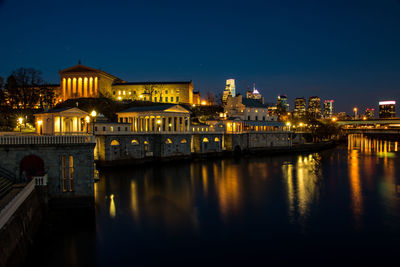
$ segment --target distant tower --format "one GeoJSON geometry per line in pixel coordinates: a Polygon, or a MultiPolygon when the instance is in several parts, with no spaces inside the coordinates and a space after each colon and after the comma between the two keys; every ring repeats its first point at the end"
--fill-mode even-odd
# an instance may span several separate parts
{"type": "Polygon", "coordinates": [[[395,109],[396,101],[392,101],[380,101],[379,104],[379,118],[391,118],[395,117],[396,114],[395,109]]]}
{"type": "Polygon", "coordinates": [[[234,97],[236,96],[235,83],[235,79],[227,79],[226,82],[226,86],[224,91],[223,94],[222,100],[224,104],[225,104],[229,95],[232,97],[234,97]]]}
{"type": "Polygon", "coordinates": [[[311,96],[309,99],[307,112],[310,117],[315,118],[321,118],[321,101],[319,97],[317,96],[311,96]]]}
{"type": "Polygon", "coordinates": [[[335,101],[331,100],[325,100],[324,103],[323,116],[325,119],[329,119],[332,118],[333,112],[333,102],[335,101]]]}
{"type": "Polygon", "coordinates": [[[303,97],[298,97],[300,98],[296,98],[294,104],[294,109],[293,114],[294,118],[298,119],[302,119],[306,117],[306,99],[303,97]]]}

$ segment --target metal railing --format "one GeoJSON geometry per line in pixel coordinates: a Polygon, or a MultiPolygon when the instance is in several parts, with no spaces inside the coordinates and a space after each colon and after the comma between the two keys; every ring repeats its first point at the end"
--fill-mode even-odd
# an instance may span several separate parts
{"type": "Polygon", "coordinates": [[[95,137],[92,135],[63,135],[41,136],[29,135],[27,136],[0,136],[0,145],[32,145],[30,144],[39,145],[65,144],[76,144],[95,143],[95,137]]]}

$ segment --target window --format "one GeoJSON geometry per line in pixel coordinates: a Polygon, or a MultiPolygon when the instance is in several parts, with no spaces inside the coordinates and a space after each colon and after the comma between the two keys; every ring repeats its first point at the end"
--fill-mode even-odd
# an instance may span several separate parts
{"type": "Polygon", "coordinates": [[[168,102],[168,97],[165,97],[165,102],[168,102]]]}
{"type": "Polygon", "coordinates": [[[250,120],[250,116],[248,116],[248,120],[250,120]]]}
{"type": "Polygon", "coordinates": [[[258,120],[258,116],[255,116],[255,120],[258,120]]]}
{"type": "Polygon", "coordinates": [[[167,144],[172,144],[172,140],[170,138],[166,138],[168,139],[164,142],[167,144]]]}
{"type": "Polygon", "coordinates": [[[103,127],[103,131],[106,131],[106,127],[104,125],[103,127]]]}
{"type": "Polygon", "coordinates": [[[131,141],[132,146],[133,145],[138,145],[139,144],[138,140],[134,139],[131,141]]]}
{"type": "Polygon", "coordinates": [[[220,142],[220,139],[217,137],[215,137],[214,141],[216,142],[220,142]]]}
{"type": "Polygon", "coordinates": [[[114,130],[113,126],[110,126],[110,131],[113,132],[114,130]]]}
{"type": "Polygon", "coordinates": [[[120,127],[118,127],[118,131],[120,131],[120,127]]]}
{"type": "Polygon", "coordinates": [[[183,139],[179,142],[182,144],[188,143],[187,142],[187,140],[185,139],[183,139]]]}
{"type": "Polygon", "coordinates": [[[64,154],[62,157],[62,191],[65,192],[67,191],[67,158],[64,154]]]}
{"type": "Polygon", "coordinates": [[[204,143],[208,143],[209,142],[208,138],[204,137],[206,138],[203,138],[202,142],[204,143]]]}
{"type": "Polygon", "coordinates": [[[170,97],[170,101],[173,102],[173,97],[170,97]]]}
{"type": "Polygon", "coordinates": [[[111,145],[112,146],[118,146],[119,144],[120,143],[116,140],[112,140],[111,145]]]}
{"type": "Polygon", "coordinates": [[[116,93],[116,91],[113,91],[113,95],[117,94],[116,93]]]}
{"type": "Polygon", "coordinates": [[[157,102],[157,97],[154,97],[154,102],[157,102]]]}
{"type": "Polygon", "coordinates": [[[125,131],[128,131],[127,127],[125,127],[125,131]]]}
{"type": "Polygon", "coordinates": [[[97,126],[95,126],[95,130],[97,133],[98,129],[97,126]]]}
{"type": "Polygon", "coordinates": [[[176,97],[176,102],[179,102],[179,97],[176,97]]]}
{"type": "Polygon", "coordinates": [[[168,90],[165,90],[165,94],[168,94],[168,90]]]}
{"type": "Polygon", "coordinates": [[[73,180],[74,172],[73,157],[71,154],[69,157],[69,191],[72,192],[73,190],[73,180]]]}

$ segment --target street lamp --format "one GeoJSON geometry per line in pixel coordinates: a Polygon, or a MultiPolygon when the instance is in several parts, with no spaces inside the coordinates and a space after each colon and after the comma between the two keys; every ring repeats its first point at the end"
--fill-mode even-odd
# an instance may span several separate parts
{"type": "Polygon", "coordinates": [[[88,132],[88,127],[90,122],[90,118],[91,117],[87,116],[86,115],[85,120],[87,124],[86,123],[87,134],[88,132]]]}
{"type": "Polygon", "coordinates": [[[93,123],[93,136],[95,133],[95,119],[97,115],[97,112],[94,110],[93,110],[90,115],[92,115],[90,116],[94,119],[92,119],[93,123]]]}
{"type": "Polygon", "coordinates": [[[354,114],[354,118],[357,119],[357,109],[358,111],[357,107],[355,107],[353,108],[354,114]]]}
{"type": "Polygon", "coordinates": [[[20,133],[22,131],[22,127],[23,119],[24,118],[20,117],[19,116],[18,121],[20,128],[20,133]]]}

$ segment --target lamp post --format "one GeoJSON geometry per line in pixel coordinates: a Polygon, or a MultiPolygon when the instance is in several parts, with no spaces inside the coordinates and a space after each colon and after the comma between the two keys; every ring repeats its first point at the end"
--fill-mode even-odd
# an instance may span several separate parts
{"type": "Polygon", "coordinates": [[[22,117],[19,117],[18,120],[20,128],[20,133],[22,131],[22,127],[23,119],[22,117]]]}
{"type": "Polygon", "coordinates": [[[286,123],[286,127],[287,125],[290,133],[290,141],[289,145],[291,148],[292,144],[292,132],[290,130],[291,124],[289,121],[286,123]]]}
{"type": "Polygon", "coordinates": [[[87,133],[88,135],[88,130],[90,129],[88,129],[90,121],[90,117],[88,116],[85,117],[86,125],[87,133]]]}
{"type": "Polygon", "coordinates": [[[90,115],[91,115],[93,123],[93,132],[92,130],[94,136],[95,132],[95,119],[97,115],[97,112],[94,110],[93,110],[90,115]]]}

